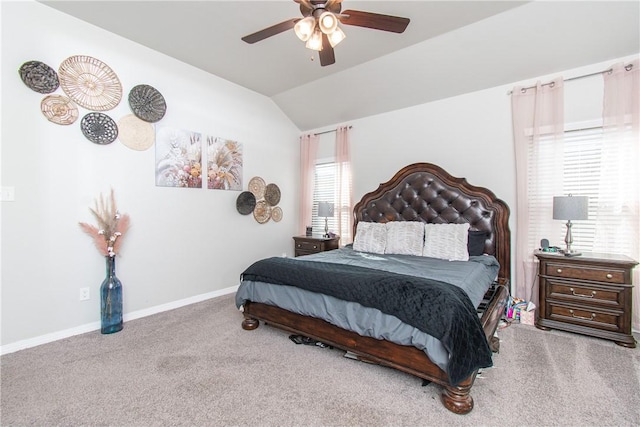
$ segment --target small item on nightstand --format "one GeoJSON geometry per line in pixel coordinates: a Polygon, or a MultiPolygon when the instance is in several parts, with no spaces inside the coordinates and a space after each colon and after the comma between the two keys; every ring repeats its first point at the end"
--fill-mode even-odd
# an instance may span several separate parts
{"type": "Polygon", "coordinates": [[[311,237],[312,235],[313,230],[311,226],[307,226],[306,229],[306,235],[307,237],[311,237]]]}

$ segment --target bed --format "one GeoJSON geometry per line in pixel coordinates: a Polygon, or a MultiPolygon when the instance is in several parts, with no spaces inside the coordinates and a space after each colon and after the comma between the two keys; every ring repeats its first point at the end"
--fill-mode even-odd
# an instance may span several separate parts
{"type": "Polygon", "coordinates": [[[363,361],[388,366],[442,386],[441,401],[453,413],[466,414],[472,410],[474,403],[470,392],[479,369],[491,366],[491,351],[498,351],[498,341],[494,335],[508,301],[510,272],[510,254],[509,207],[488,189],[471,185],[463,178],[455,178],[438,166],[428,163],[415,163],[402,168],[391,179],[365,195],[354,207],[354,244],[336,250],[295,258],[270,258],[258,261],[243,271],[235,302],[243,313],[242,329],[255,330],[261,322],[336,347],[363,361]],[[416,230],[425,232],[421,237],[415,237],[416,230]],[[438,243],[444,232],[446,244],[438,243]],[[460,252],[462,237],[466,248],[460,252]]]}

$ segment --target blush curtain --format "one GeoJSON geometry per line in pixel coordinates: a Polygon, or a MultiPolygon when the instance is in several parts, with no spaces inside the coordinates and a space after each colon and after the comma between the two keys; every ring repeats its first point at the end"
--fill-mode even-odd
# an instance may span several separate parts
{"type": "Polygon", "coordinates": [[[305,134],[300,137],[300,151],[301,155],[300,172],[301,176],[300,181],[300,222],[298,231],[300,235],[305,235],[306,230],[306,226],[311,226],[312,222],[313,201],[315,178],[315,167],[319,141],[319,136],[314,134],[305,134]]]}
{"type": "MultiPolygon", "coordinates": [[[[639,63],[637,59],[626,66],[621,63],[614,65],[609,72],[604,72],[603,129],[605,148],[602,154],[602,164],[597,211],[594,250],[605,253],[620,252],[640,262],[640,136],[639,132],[640,122],[640,107],[639,63]]],[[[640,330],[640,268],[636,267],[633,273],[633,281],[635,288],[633,294],[633,329],[640,330]]]]}
{"type": "Polygon", "coordinates": [[[336,131],[336,200],[334,214],[336,217],[337,233],[341,238],[341,245],[352,243],[353,239],[352,233],[353,219],[351,214],[353,209],[352,190],[351,163],[349,133],[349,126],[339,126],[336,131]]]}
{"type": "Polygon", "coordinates": [[[543,84],[539,82],[532,88],[515,87],[512,92],[512,114],[516,163],[516,208],[515,259],[515,285],[512,290],[514,296],[538,304],[538,286],[536,278],[537,265],[533,252],[539,245],[540,237],[551,236],[551,231],[545,222],[532,221],[532,213],[552,218],[552,197],[562,194],[562,185],[564,126],[564,83],[561,77],[550,82],[543,84]],[[543,184],[536,178],[541,174],[557,174],[559,179],[545,179],[543,184]]]}

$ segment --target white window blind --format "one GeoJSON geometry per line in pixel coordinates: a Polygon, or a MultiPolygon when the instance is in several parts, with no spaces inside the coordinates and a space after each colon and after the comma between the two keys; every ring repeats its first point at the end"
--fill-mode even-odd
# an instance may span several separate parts
{"type": "MultiPolygon", "coordinates": [[[[607,196],[600,194],[600,183],[602,179],[611,179],[611,177],[603,177],[601,165],[607,160],[603,150],[607,147],[602,127],[565,131],[564,141],[560,144],[551,137],[541,138],[538,145],[534,146],[532,139],[529,144],[529,202],[528,206],[531,226],[528,238],[528,247],[539,248],[541,238],[547,238],[553,246],[565,247],[564,239],[566,234],[566,221],[554,220],[552,216],[553,197],[569,195],[580,196],[588,196],[588,220],[572,221],[573,248],[579,251],[599,252],[596,242],[596,218],[599,228],[609,217],[612,227],[619,223],[621,217],[600,215],[598,219],[598,207],[603,204],[602,198],[607,196]]],[[[617,252],[625,253],[625,242],[615,242],[617,252]]]]}
{"type": "MultiPolygon", "coordinates": [[[[334,206],[338,206],[338,202],[336,194],[336,186],[337,166],[334,159],[328,160],[319,160],[316,165],[315,170],[315,183],[313,199],[312,224],[314,235],[324,234],[325,224],[325,217],[318,217],[318,202],[327,202],[334,203],[334,206]]],[[[338,217],[334,216],[333,218],[328,218],[328,223],[329,231],[336,233],[338,217]]],[[[345,217],[342,224],[343,234],[345,234],[344,230],[347,230],[347,221],[345,217]]],[[[344,209],[348,209],[348,201],[342,201],[344,209]]],[[[344,238],[349,236],[340,236],[344,238]]],[[[350,235],[351,230],[348,230],[350,235]]]]}

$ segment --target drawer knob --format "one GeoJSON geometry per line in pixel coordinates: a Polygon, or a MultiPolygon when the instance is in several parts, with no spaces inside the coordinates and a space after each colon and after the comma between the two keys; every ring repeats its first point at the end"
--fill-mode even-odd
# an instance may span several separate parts
{"type": "Polygon", "coordinates": [[[596,291],[592,291],[590,295],[578,293],[575,292],[574,288],[573,288],[568,289],[572,292],[572,295],[580,297],[588,298],[592,298],[596,295],[596,291]]]}
{"type": "Polygon", "coordinates": [[[610,273],[609,272],[606,276],[607,279],[612,279],[613,277],[614,276],[610,273]]]}
{"type": "Polygon", "coordinates": [[[317,249],[317,245],[314,245],[313,248],[316,249],[317,249]]]}
{"type": "Polygon", "coordinates": [[[592,321],[596,316],[596,314],[595,313],[591,313],[591,315],[589,318],[581,316],[578,316],[574,314],[574,310],[570,309],[569,311],[573,318],[592,321]]]}
{"type": "Polygon", "coordinates": [[[562,273],[562,269],[558,268],[557,271],[558,274],[562,273]]]}

